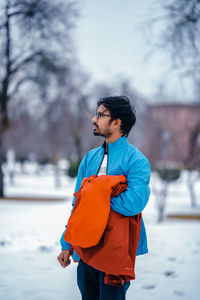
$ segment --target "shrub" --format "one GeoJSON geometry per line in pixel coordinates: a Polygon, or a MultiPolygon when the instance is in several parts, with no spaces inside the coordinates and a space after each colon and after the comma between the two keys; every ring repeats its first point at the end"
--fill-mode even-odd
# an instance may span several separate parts
{"type": "Polygon", "coordinates": [[[180,163],[170,162],[165,162],[161,161],[156,164],[155,163],[154,169],[158,174],[162,180],[169,182],[176,180],[180,177],[181,172],[182,168],[182,166],[180,163]]]}
{"type": "Polygon", "coordinates": [[[69,166],[69,168],[67,170],[67,175],[73,178],[77,176],[79,164],[80,164],[80,163],[79,159],[78,161],[70,161],[69,166]]]}

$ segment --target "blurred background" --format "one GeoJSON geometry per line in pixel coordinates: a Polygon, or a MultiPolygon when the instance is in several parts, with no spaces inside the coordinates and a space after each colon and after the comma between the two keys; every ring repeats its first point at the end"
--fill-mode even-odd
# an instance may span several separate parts
{"type": "Polygon", "coordinates": [[[199,234],[200,208],[200,30],[200,0],[149,0],[131,1],[111,0],[107,1],[87,0],[1,0],[0,5],[0,261],[0,299],[18,299],[81,299],[76,284],[75,264],[71,264],[67,271],[60,270],[55,258],[60,252],[59,240],[70,213],[72,196],[79,163],[88,150],[98,146],[103,142],[102,138],[93,136],[91,119],[94,115],[99,97],[114,95],[128,95],[137,111],[137,121],[128,139],[146,155],[150,161],[152,169],[150,201],[144,211],[144,219],[148,230],[150,255],[138,259],[138,278],[128,291],[127,298],[149,299],[198,299],[200,292],[199,284],[200,242],[199,234]]]}

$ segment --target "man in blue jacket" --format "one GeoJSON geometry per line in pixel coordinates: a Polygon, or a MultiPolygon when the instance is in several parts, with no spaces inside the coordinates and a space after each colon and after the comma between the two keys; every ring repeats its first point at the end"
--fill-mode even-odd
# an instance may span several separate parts
{"type": "MultiPolygon", "coordinates": [[[[102,136],[106,139],[102,146],[89,151],[82,160],[79,167],[75,191],[76,192],[80,189],[81,183],[83,178],[93,175],[124,175],[127,179],[128,188],[123,192],[115,197],[111,198],[110,205],[110,209],[126,216],[133,216],[143,211],[148,201],[150,193],[149,183],[150,181],[150,165],[148,159],[135,147],[127,142],[127,137],[136,120],[135,110],[131,104],[129,98],[125,96],[115,96],[113,97],[105,97],[100,99],[97,104],[97,111],[95,117],[92,119],[94,127],[93,132],[95,136],[102,136]]],[[[73,259],[79,261],[77,271],[77,281],[83,300],[124,300],[126,292],[130,284],[129,282],[124,282],[123,286],[119,287],[104,284],[105,273],[95,269],[82,261],[74,251],[73,259]]],[[[57,258],[63,268],[70,264],[70,244],[64,240],[65,230],[61,237],[62,252],[57,258]]],[[[141,226],[139,244],[137,250],[137,255],[148,253],[147,242],[145,227],[142,219],[141,226]]],[[[74,204],[75,198],[73,198],[72,205],[74,204]]]]}

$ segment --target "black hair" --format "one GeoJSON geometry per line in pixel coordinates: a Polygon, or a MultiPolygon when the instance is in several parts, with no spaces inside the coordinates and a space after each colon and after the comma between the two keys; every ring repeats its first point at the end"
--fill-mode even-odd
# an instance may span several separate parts
{"type": "Polygon", "coordinates": [[[121,121],[121,131],[123,132],[123,136],[128,136],[129,132],[136,122],[136,112],[134,107],[130,102],[129,98],[126,96],[112,96],[110,97],[106,97],[100,98],[97,104],[98,108],[101,105],[105,106],[109,111],[111,116],[111,121],[115,120],[116,119],[120,119],[121,121]]]}

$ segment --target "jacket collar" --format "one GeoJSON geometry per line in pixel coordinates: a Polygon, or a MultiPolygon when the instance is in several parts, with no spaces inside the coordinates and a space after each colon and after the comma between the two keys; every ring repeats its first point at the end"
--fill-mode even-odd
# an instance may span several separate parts
{"type": "MultiPolygon", "coordinates": [[[[108,151],[114,151],[121,148],[122,147],[126,144],[128,143],[127,140],[128,139],[124,136],[122,136],[113,143],[108,143],[108,151]]],[[[104,140],[104,144],[103,142],[102,146],[105,150],[105,144],[106,144],[104,140]]]]}

